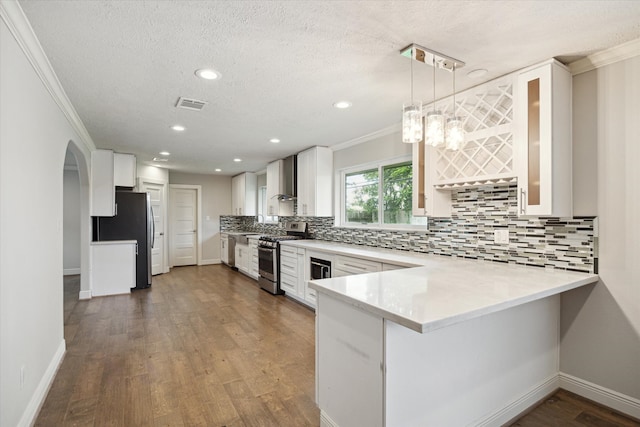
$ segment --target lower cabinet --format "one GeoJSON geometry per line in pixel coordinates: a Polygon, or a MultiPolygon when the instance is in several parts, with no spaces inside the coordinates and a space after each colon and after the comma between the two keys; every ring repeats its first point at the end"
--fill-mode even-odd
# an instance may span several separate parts
{"type": "Polygon", "coordinates": [[[137,242],[133,240],[131,241],[104,241],[91,243],[91,292],[92,296],[103,296],[130,293],[130,289],[136,286],[136,272],[137,242]]]}
{"type": "Polygon", "coordinates": [[[241,272],[248,275],[249,273],[249,267],[250,257],[249,246],[245,244],[236,244],[235,251],[235,265],[238,269],[241,272]]]}
{"type": "Polygon", "coordinates": [[[259,263],[258,242],[258,238],[249,238],[249,251],[250,255],[249,266],[249,276],[258,281],[259,275],[259,263]]]}

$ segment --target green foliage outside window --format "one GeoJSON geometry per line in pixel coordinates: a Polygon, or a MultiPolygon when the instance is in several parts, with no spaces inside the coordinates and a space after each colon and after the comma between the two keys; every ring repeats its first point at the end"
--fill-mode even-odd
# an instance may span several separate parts
{"type": "Polygon", "coordinates": [[[412,168],[411,161],[368,170],[345,174],[345,201],[346,221],[353,223],[412,224],[412,168]],[[382,212],[382,220],[380,221],[380,212],[382,212]]]}

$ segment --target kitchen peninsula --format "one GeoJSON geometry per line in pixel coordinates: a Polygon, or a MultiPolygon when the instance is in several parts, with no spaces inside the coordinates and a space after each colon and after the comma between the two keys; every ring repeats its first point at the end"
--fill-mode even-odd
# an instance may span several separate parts
{"type": "Polygon", "coordinates": [[[385,426],[502,425],[558,388],[560,324],[560,293],[598,281],[598,275],[584,273],[424,255],[421,267],[310,281],[309,286],[318,292],[316,326],[316,398],[321,411],[321,425],[346,427],[360,425],[385,426]]]}

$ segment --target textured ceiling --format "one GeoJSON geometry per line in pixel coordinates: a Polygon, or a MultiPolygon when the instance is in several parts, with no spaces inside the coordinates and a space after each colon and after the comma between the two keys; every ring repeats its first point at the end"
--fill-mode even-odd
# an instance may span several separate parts
{"type": "MultiPolygon", "coordinates": [[[[315,145],[332,145],[399,124],[401,104],[409,98],[409,60],[399,55],[400,49],[414,42],[467,62],[456,76],[460,90],[552,57],[568,62],[640,36],[640,1],[92,1],[19,1],[69,97],[97,146],[136,154],[141,162],[149,161],[163,149],[172,152],[167,168],[208,174],[221,167],[223,175],[264,169],[266,163],[315,145]],[[210,102],[201,112],[175,109],[175,103],[180,95],[210,102]],[[193,75],[196,68],[213,67],[223,75],[218,81],[204,81],[193,75]],[[478,67],[490,70],[480,81],[467,78],[465,73],[478,67]],[[349,110],[336,110],[331,104],[344,98],[354,104],[349,110]],[[178,122],[188,129],[178,134],[169,128],[178,122]],[[283,140],[279,145],[268,142],[273,136],[283,140]],[[234,156],[244,159],[242,163],[233,163],[234,156]]],[[[415,99],[432,100],[431,68],[415,63],[415,99]]],[[[451,75],[440,74],[438,93],[444,95],[451,93],[451,75]]]]}

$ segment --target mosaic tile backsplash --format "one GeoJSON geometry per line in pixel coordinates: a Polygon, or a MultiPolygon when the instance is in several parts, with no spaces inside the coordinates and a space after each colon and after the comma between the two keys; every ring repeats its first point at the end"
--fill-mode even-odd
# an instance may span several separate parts
{"type": "Polygon", "coordinates": [[[594,217],[564,218],[517,218],[517,185],[489,185],[452,191],[452,218],[429,218],[428,230],[420,231],[383,230],[360,228],[334,227],[334,217],[280,217],[278,224],[258,224],[255,217],[221,216],[221,231],[248,231],[269,234],[284,234],[282,223],[289,221],[307,221],[313,238],[322,240],[457,257],[597,273],[597,256],[595,252],[594,217]],[[494,230],[509,230],[509,244],[494,244],[494,230]]]}

